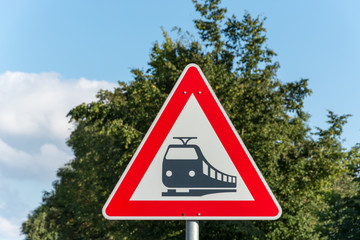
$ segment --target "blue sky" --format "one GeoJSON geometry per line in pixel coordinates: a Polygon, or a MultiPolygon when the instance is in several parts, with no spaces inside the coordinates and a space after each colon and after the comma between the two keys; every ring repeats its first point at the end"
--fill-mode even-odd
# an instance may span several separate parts
{"type": "MultiPolygon", "coordinates": [[[[66,113],[75,105],[93,100],[96,92],[101,88],[112,89],[118,80],[131,81],[130,69],[137,67],[146,70],[152,45],[157,41],[162,42],[161,26],[169,32],[175,25],[196,35],[192,20],[198,17],[190,0],[126,1],[90,1],[0,0],[0,104],[0,178],[0,240],[23,239],[18,234],[19,224],[25,219],[27,214],[40,203],[43,190],[50,190],[56,169],[73,157],[71,151],[65,144],[72,127],[67,124],[66,113]]],[[[360,2],[355,0],[340,1],[330,0],[315,1],[223,0],[222,5],[228,8],[228,15],[235,14],[240,19],[246,10],[254,16],[261,15],[267,18],[265,25],[267,29],[268,44],[278,55],[276,60],[280,62],[279,79],[284,82],[308,78],[313,93],[305,102],[305,110],[311,114],[310,126],[319,126],[325,128],[327,109],[331,110],[338,114],[353,114],[344,130],[345,146],[349,147],[360,141],[360,96],[359,92],[360,86],[359,60],[360,52],[360,2]]]]}

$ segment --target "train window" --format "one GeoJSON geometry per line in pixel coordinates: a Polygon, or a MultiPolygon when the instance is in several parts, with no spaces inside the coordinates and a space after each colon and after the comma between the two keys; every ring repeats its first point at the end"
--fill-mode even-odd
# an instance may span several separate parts
{"type": "Polygon", "coordinates": [[[208,175],[208,168],[209,168],[207,164],[203,161],[203,173],[204,175],[208,175]]]}
{"type": "Polygon", "coordinates": [[[198,158],[197,154],[194,148],[172,148],[170,147],[167,152],[165,159],[170,160],[197,160],[198,158]]]}
{"type": "Polygon", "coordinates": [[[210,177],[215,179],[215,170],[211,168],[210,169],[210,177]]]}
{"type": "Polygon", "coordinates": [[[227,182],[228,180],[227,181],[227,176],[225,174],[224,177],[223,181],[227,182]]]}
{"type": "Polygon", "coordinates": [[[218,180],[222,180],[222,174],[218,172],[217,173],[217,178],[218,180]]]}
{"type": "Polygon", "coordinates": [[[229,176],[228,178],[228,182],[231,183],[232,181],[232,177],[229,176]]]}

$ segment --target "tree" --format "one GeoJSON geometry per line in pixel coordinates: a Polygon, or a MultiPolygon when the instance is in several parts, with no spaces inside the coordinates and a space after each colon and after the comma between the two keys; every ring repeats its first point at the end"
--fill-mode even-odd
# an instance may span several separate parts
{"type": "Polygon", "coordinates": [[[227,10],[219,5],[220,0],[207,0],[200,2],[193,0],[196,10],[201,16],[194,21],[200,37],[199,42],[188,34],[178,30],[179,38],[175,41],[164,30],[164,43],[154,43],[150,57],[149,68],[145,71],[133,69],[134,80],[128,83],[122,81],[114,91],[99,91],[96,102],[81,104],[70,111],[68,116],[76,126],[67,144],[74,150],[75,158],[58,171],[58,180],[54,182],[54,190],[44,194],[43,203],[29,216],[22,229],[28,239],[41,239],[42,233],[57,239],[184,239],[184,223],[180,221],[106,221],[101,214],[101,209],[116,182],[129,161],[183,69],[189,63],[196,63],[200,66],[271,188],[283,209],[283,216],[276,221],[200,221],[202,239],[320,239],[329,221],[321,217],[332,209],[332,204],[326,194],[346,194],[337,186],[354,185],[352,177],[348,177],[349,167],[359,160],[358,147],[348,151],[342,147],[340,138],[342,126],[346,123],[347,116],[338,116],[329,111],[329,129],[319,129],[314,138],[306,122],[309,117],[303,110],[303,99],[312,92],[307,86],[308,80],[304,79],[294,82],[282,83],[276,75],[280,63],[272,61],[276,53],[266,46],[264,19],[259,17],[253,18],[247,12],[240,21],[235,16],[225,17],[227,10]]]}
{"type": "MultiPolygon", "coordinates": [[[[344,184],[344,178],[338,179],[339,183],[336,184],[334,189],[326,195],[327,201],[329,204],[329,211],[323,212],[321,215],[321,219],[324,224],[319,229],[322,235],[327,237],[329,239],[356,239],[360,234],[360,174],[359,176],[360,168],[360,163],[357,161],[348,166],[349,171],[347,171],[348,176],[344,177],[353,180],[354,184],[344,184]],[[339,192],[336,188],[340,188],[343,190],[339,192]]],[[[347,153],[353,158],[359,159],[359,153],[360,143],[355,146],[347,153]]]]}

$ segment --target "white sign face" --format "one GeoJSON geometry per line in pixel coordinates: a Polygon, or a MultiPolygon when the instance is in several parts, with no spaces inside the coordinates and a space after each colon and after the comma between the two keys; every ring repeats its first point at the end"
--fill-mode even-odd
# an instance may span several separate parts
{"type": "MultiPolygon", "coordinates": [[[[242,179],[210,124],[195,97],[191,95],[184,108],[177,119],[165,140],[131,198],[131,200],[235,200],[253,200],[252,196],[242,179]],[[169,188],[165,186],[162,180],[163,174],[163,161],[176,161],[176,159],[183,159],[185,164],[193,161],[197,161],[197,156],[191,157],[192,153],[196,156],[195,152],[190,152],[194,148],[173,148],[167,155],[168,160],[164,159],[167,150],[170,145],[182,145],[181,139],[176,139],[176,137],[196,137],[196,139],[190,139],[187,145],[197,145],[200,149],[205,158],[212,166],[214,170],[210,169],[209,177],[221,181],[229,182],[228,176],[236,176],[236,188],[224,188],[225,190],[234,189],[234,192],[220,192],[197,196],[185,195],[190,191],[191,187],[186,187],[176,188],[176,192],[180,192],[179,196],[162,196],[162,192],[166,192],[169,188]],[[224,177],[217,176],[217,172],[227,173],[224,177]]],[[[203,174],[204,168],[199,173],[195,172],[194,178],[198,174],[203,174]]],[[[193,178],[185,175],[184,182],[188,178],[193,178]]],[[[200,188],[198,189],[205,190],[210,188],[200,188]]],[[[214,189],[222,190],[216,187],[214,189]]]]}

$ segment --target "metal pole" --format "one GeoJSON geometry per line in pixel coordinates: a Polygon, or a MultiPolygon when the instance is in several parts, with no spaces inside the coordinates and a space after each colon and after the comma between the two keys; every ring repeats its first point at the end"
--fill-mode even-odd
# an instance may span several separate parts
{"type": "Polygon", "coordinates": [[[186,240],[199,240],[199,221],[193,220],[186,220],[186,240]]]}

